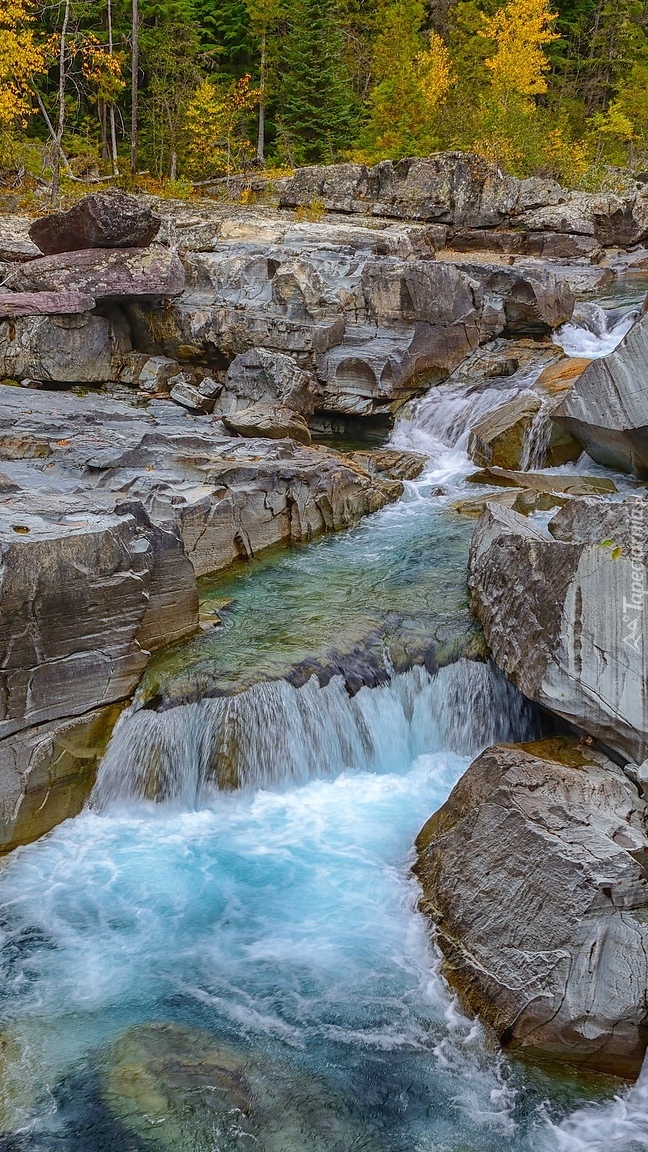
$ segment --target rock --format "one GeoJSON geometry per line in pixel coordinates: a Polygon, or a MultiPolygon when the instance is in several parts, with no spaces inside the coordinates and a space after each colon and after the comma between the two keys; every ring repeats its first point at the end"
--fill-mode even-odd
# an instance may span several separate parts
{"type": "Polygon", "coordinates": [[[30,219],[23,216],[9,215],[0,215],[0,262],[21,263],[36,258],[40,255],[40,251],[29,237],[30,219]]]}
{"type": "Polygon", "coordinates": [[[330,166],[314,166],[298,169],[294,176],[288,181],[281,195],[280,204],[282,208],[309,207],[319,203],[326,211],[351,213],[369,211],[369,178],[367,169],[363,164],[344,163],[330,166]]]}
{"type": "Polygon", "coordinates": [[[490,503],[510,508],[526,516],[539,511],[546,511],[564,506],[570,498],[549,492],[541,492],[530,489],[514,489],[510,488],[496,493],[488,493],[481,497],[473,499],[462,499],[453,501],[451,505],[458,514],[470,518],[478,518],[490,503]]]}
{"type": "Polygon", "coordinates": [[[129,329],[123,314],[114,307],[106,316],[83,312],[76,315],[26,316],[0,323],[0,377],[26,378],[63,383],[100,383],[117,379],[131,348],[129,329]]]}
{"type": "Polygon", "coordinates": [[[112,730],[123,708],[123,702],[118,702],[92,711],[82,716],[50,722],[25,729],[8,738],[0,740],[0,855],[13,851],[16,847],[33,842],[62,822],[75,816],[82,810],[94,784],[98,765],[106,750],[112,730]]]}
{"type": "Polygon", "coordinates": [[[120,378],[126,382],[136,384],[140,390],[154,394],[169,391],[169,382],[180,374],[180,366],[175,360],[162,356],[144,357],[142,362],[138,359],[126,378],[124,372],[120,373],[120,378]]]}
{"type": "Polygon", "coordinates": [[[290,409],[277,405],[261,404],[253,404],[248,407],[223,416],[223,422],[230,431],[246,437],[267,437],[273,439],[280,439],[288,437],[302,444],[311,444],[311,435],[307,424],[302,416],[290,409]]]}
{"type": "Polygon", "coordinates": [[[530,744],[494,746],[477,757],[441,809],[425,825],[417,840],[417,873],[424,891],[420,906],[436,924],[436,936],[444,956],[443,971],[468,1007],[479,1014],[506,1049],[529,1058],[566,1063],[585,1069],[634,1079],[640,1071],[648,1037],[646,990],[648,983],[648,887],[645,871],[648,807],[626,775],[613,762],[572,740],[553,739],[530,744]]]}
{"type": "Polygon", "coordinates": [[[493,484],[498,486],[527,488],[539,492],[562,493],[573,496],[603,495],[618,492],[613,480],[603,477],[583,476],[579,474],[563,475],[544,474],[530,471],[515,471],[492,466],[472,474],[466,478],[468,482],[482,484],[493,484]]]}
{"type": "Polygon", "coordinates": [[[575,381],[565,400],[553,413],[553,418],[563,425],[593,459],[609,467],[632,473],[643,479],[648,478],[648,315],[643,315],[630,330],[617,349],[608,355],[589,364],[575,381]]]}
{"type": "Polygon", "coordinates": [[[585,369],[593,362],[589,359],[582,357],[565,357],[556,362],[545,367],[533,386],[540,391],[555,395],[569,390],[585,369]]]}
{"type": "Polygon", "coordinates": [[[358,464],[368,472],[385,475],[389,478],[400,481],[411,480],[419,476],[425,468],[427,458],[421,453],[388,449],[375,449],[373,450],[355,451],[348,453],[349,458],[358,464]]]}
{"type": "Polygon", "coordinates": [[[641,764],[648,753],[648,678],[644,618],[648,535],[645,528],[648,505],[645,499],[632,497],[621,502],[596,499],[570,501],[550,522],[550,535],[509,509],[489,505],[477,524],[470,552],[469,583],[473,612],[482,626],[496,663],[526,696],[594,736],[626,758],[641,764]]]}
{"type": "Polygon", "coordinates": [[[571,319],[575,302],[573,293],[565,281],[557,277],[548,266],[518,263],[514,267],[491,264],[482,264],[454,260],[455,266],[482,285],[485,297],[485,307],[489,303],[495,315],[500,311],[504,314],[492,333],[503,331],[508,337],[547,335],[554,329],[571,319]]]}
{"type": "Polygon", "coordinates": [[[567,433],[552,422],[550,416],[552,404],[543,400],[534,392],[527,389],[497,408],[490,411],[471,431],[468,446],[468,455],[478,464],[508,469],[525,468],[555,467],[578,459],[582,452],[581,446],[567,433]]]}
{"type": "Polygon", "coordinates": [[[149,245],[156,236],[160,226],[160,220],[141,200],[117,190],[108,190],[87,195],[68,210],[47,215],[34,222],[29,229],[29,236],[42,253],[49,254],[97,248],[140,248],[149,245]]]}
{"type": "Polygon", "coordinates": [[[218,408],[219,412],[225,412],[248,406],[252,403],[277,404],[307,417],[313,413],[318,392],[317,383],[313,375],[302,370],[293,358],[272,350],[254,348],[235,357],[227,371],[224,390],[221,394],[218,408]]]}
{"type": "Polygon", "coordinates": [[[476,463],[484,467],[495,466],[507,469],[519,468],[523,464],[526,446],[534,419],[541,408],[541,401],[532,391],[524,390],[511,400],[489,412],[471,431],[467,449],[469,457],[476,463]]]}
{"type": "Polygon", "coordinates": [[[167,381],[170,388],[170,399],[191,411],[200,412],[213,412],[215,399],[204,396],[193,381],[193,375],[183,372],[172,377],[167,381]]]}
{"type": "Polygon", "coordinates": [[[478,228],[474,229],[452,229],[446,242],[449,249],[460,252],[497,252],[549,260],[566,260],[584,258],[596,263],[603,258],[604,252],[597,240],[592,236],[575,235],[557,232],[532,232],[521,229],[501,229],[478,228]]]}
{"type": "Polygon", "coordinates": [[[86,293],[74,292],[38,292],[36,293],[0,293],[0,318],[11,318],[36,315],[40,316],[45,315],[77,314],[92,311],[95,306],[95,299],[86,293]]]}
{"type": "Polygon", "coordinates": [[[96,765],[122,703],[135,689],[151,651],[197,628],[198,602],[195,576],[175,528],[153,526],[140,504],[106,513],[88,511],[82,500],[67,501],[40,492],[30,496],[20,492],[3,500],[0,529],[0,649],[5,653],[0,680],[2,706],[0,712],[0,851],[32,839],[79,810],[93,782],[96,765]]]}
{"type": "Polygon", "coordinates": [[[207,1033],[175,1024],[149,1023],[134,1027],[119,1037],[114,1044],[111,1061],[102,1078],[102,1096],[107,1107],[119,1120],[124,1129],[149,1147],[177,1150],[189,1140],[195,1148],[234,1144],[247,1150],[259,1140],[248,1114],[254,1112],[255,1100],[248,1072],[248,1062],[244,1052],[218,1042],[207,1033]]]}
{"type": "Polygon", "coordinates": [[[65,252],[42,257],[20,266],[5,279],[5,287],[15,292],[80,292],[90,294],[96,301],[133,299],[148,300],[169,299],[181,295],[185,282],[184,269],[177,255],[164,248],[115,248],[65,252]]]}

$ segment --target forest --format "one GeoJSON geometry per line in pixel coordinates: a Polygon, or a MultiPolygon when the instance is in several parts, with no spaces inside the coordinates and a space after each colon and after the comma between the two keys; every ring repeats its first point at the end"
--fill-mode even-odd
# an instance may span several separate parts
{"type": "Polygon", "coordinates": [[[278,173],[300,165],[352,160],[370,163],[448,149],[474,150],[513,174],[551,176],[574,188],[615,190],[648,162],[648,5],[641,0],[412,0],[65,0],[44,4],[37,0],[3,0],[0,10],[0,178],[5,185],[49,183],[54,199],[62,186],[114,180],[119,186],[182,195],[213,180],[259,168],[278,173]]]}

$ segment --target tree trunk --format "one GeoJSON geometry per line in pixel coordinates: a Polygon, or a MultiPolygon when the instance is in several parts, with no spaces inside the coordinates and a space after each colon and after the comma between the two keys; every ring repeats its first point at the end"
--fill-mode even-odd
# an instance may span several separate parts
{"type": "Polygon", "coordinates": [[[264,163],[265,135],[265,100],[266,78],[266,30],[264,26],[261,37],[260,58],[260,70],[259,103],[257,154],[257,160],[262,166],[264,163]]]}
{"type": "Polygon", "coordinates": [[[132,0],[132,19],[131,94],[132,101],[131,114],[131,172],[136,175],[137,169],[138,137],[138,71],[139,41],[139,19],[138,0],[132,0]]]}
{"type": "MultiPolygon", "coordinates": [[[[119,174],[117,151],[116,128],[114,103],[111,102],[108,110],[109,114],[111,154],[112,161],[113,175],[118,176],[119,174]]],[[[112,5],[111,0],[107,0],[108,43],[110,57],[113,53],[112,5]]]]}
{"type": "Polygon", "coordinates": [[[51,193],[51,205],[56,205],[59,196],[60,184],[60,171],[62,159],[62,140],[65,123],[66,56],[67,36],[70,14],[70,0],[66,0],[60,39],[59,54],[58,118],[55,139],[55,149],[51,193]]]}

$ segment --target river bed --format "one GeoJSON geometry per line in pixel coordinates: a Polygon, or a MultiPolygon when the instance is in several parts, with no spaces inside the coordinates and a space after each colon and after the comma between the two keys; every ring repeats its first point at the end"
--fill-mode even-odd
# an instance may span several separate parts
{"type": "MultiPolygon", "coordinates": [[[[492,741],[531,738],[538,718],[489,665],[467,662],[391,675],[387,653],[384,683],[349,696],[339,675],[322,689],[314,682],[262,686],[255,715],[245,714],[240,738],[255,747],[241,792],[224,793],[205,787],[199,771],[200,749],[220,706],[217,699],[145,714],[168,738],[169,774],[175,782],[158,805],[138,794],[137,744],[127,716],[113,758],[133,787],[102,789],[100,803],[7,859],[1,871],[2,941],[0,976],[1,1152],[146,1152],[370,1152],[634,1152],[648,1147],[648,1079],[630,1089],[605,1078],[574,1079],[505,1060],[476,1023],[466,1018],[442,978],[427,924],[416,910],[418,888],[411,874],[414,837],[480,749],[492,741]]],[[[430,464],[399,504],[385,509],[349,533],[268,558],[211,583],[204,591],[206,610],[223,611],[223,624],[160,663],[155,673],[168,684],[209,676],[222,690],[245,686],[253,671],[269,682],[287,665],[361,637],[391,612],[469,626],[465,588],[465,562],[472,523],[447,514],[447,503],[468,487],[462,409],[440,414],[437,388],[395,428],[394,443],[426,448],[430,464]]],[[[582,328],[581,343],[601,355],[622,335],[623,321],[611,331],[582,328]]]]}

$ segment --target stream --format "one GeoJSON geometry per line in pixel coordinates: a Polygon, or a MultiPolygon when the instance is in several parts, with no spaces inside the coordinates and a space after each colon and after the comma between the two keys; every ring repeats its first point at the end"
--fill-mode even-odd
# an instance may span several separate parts
{"type": "MultiPolygon", "coordinates": [[[[14,851],[0,869],[0,1152],[618,1152],[648,1149],[648,1075],[630,1089],[611,1079],[558,1074],[504,1059],[477,1023],[465,1017],[444,980],[411,872],[414,838],[480,749],[495,741],[532,739],[540,717],[491,665],[465,660],[398,670],[398,637],[403,630],[413,647],[430,628],[446,655],[472,635],[465,588],[465,563],[474,522],[451,513],[451,500],[481,491],[465,479],[474,468],[465,452],[471,420],[533,380],[530,374],[462,389],[449,384],[432,390],[396,422],[392,445],[426,451],[428,466],[401,499],[347,532],[240,566],[203,587],[203,617],[218,619],[196,639],[153,661],[138,702],[158,696],[168,704],[162,711],[138,707],[119,722],[88,809],[38,842],[14,851]],[[352,676],[369,637],[375,649],[374,683],[350,695],[336,664],[322,688],[309,674],[333,649],[352,676]],[[219,791],[208,772],[215,752],[236,761],[239,791],[219,791]],[[298,663],[304,674],[292,683],[276,678],[298,663]]],[[[623,337],[640,294],[636,287],[614,300],[582,306],[578,319],[555,337],[574,355],[605,355],[623,337]]],[[[588,460],[567,467],[583,473],[610,475],[588,460]]]]}

